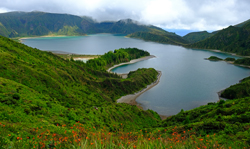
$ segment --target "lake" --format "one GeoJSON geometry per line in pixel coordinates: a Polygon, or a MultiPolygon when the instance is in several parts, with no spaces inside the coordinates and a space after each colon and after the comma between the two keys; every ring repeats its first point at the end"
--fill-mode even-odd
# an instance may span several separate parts
{"type": "Polygon", "coordinates": [[[96,35],[69,37],[54,37],[38,38],[24,39],[23,43],[29,46],[43,50],[52,51],[61,51],[79,54],[96,54],[101,55],[109,51],[112,51],[116,49],[123,48],[134,47],[148,51],[157,57],[151,59],[138,62],[133,64],[121,66],[113,69],[114,72],[121,73],[126,73],[130,71],[133,71],[139,68],[154,68],[163,72],[159,84],[154,87],[137,98],[137,102],[145,109],[151,109],[163,115],[167,115],[167,116],[176,114],[182,110],[189,110],[195,108],[201,105],[205,105],[210,102],[216,102],[219,100],[217,92],[239,82],[242,79],[250,75],[250,69],[245,68],[229,64],[223,61],[217,62],[206,60],[203,59],[212,56],[216,56],[222,58],[231,57],[238,58],[235,56],[205,50],[189,49],[179,46],[149,42],[137,39],[127,38],[121,35],[103,34],[97,34],[96,35]]]}

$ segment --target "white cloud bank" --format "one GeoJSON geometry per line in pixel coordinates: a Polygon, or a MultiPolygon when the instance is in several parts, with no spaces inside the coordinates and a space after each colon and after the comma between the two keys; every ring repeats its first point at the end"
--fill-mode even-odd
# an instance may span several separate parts
{"type": "Polygon", "coordinates": [[[35,11],[33,10],[56,13],[65,13],[83,16],[91,16],[99,21],[112,20],[116,21],[122,19],[130,18],[143,23],[156,25],[164,28],[175,29],[205,30],[216,30],[224,28],[230,25],[234,25],[250,18],[250,0],[175,0],[103,0],[1,0],[0,13],[7,12],[11,10],[18,11],[35,11]]]}

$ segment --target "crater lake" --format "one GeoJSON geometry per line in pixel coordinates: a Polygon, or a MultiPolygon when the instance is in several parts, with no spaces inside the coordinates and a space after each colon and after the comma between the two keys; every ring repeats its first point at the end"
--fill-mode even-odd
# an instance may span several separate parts
{"type": "Polygon", "coordinates": [[[214,62],[216,61],[203,60],[211,56],[216,56],[224,59],[228,57],[238,58],[238,57],[226,54],[206,50],[188,49],[184,47],[145,41],[137,39],[127,38],[123,35],[101,34],[94,34],[96,35],[65,37],[52,37],[34,38],[22,39],[22,42],[27,45],[41,50],[73,53],[78,54],[84,54],[101,55],[109,51],[114,51],[115,49],[133,47],[145,50],[156,56],[155,58],[150,59],[131,64],[118,67],[112,70],[113,72],[122,73],[128,73],[129,71],[133,71],[139,68],[154,68],[162,72],[160,83],[137,98],[137,102],[145,109],[151,109],[159,113],[159,114],[168,116],[176,114],[182,110],[189,110],[195,108],[201,105],[205,105],[210,102],[217,102],[219,99],[217,92],[218,92],[232,85],[237,83],[242,79],[250,75],[250,69],[229,64],[223,61],[214,62]]]}

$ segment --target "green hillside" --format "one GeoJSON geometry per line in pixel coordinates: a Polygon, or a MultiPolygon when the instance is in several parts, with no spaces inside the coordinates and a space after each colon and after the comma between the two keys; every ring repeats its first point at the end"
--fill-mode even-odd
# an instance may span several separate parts
{"type": "MultiPolygon", "coordinates": [[[[196,32],[192,32],[184,36],[183,37],[183,38],[191,43],[193,43],[201,41],[214,35],[220,31],[222,30],[218,30],[211,33],[206,32],[208,31],[196,32]]],[[[249,20],[243,22],[236,25],[233,26],[235,27],[242,27],[246,24],[250,22],[250,18],[249,20]]]]}
{"type": "MultiPolygon", "coordinates": [[[[161,129],[172,128],[176,127],[176,132],[181,132],[185,131],[190,134],[194,134],[194,136],[199,136],[202,140],[201,142],[207,142],[207,145],[204,143],[207,148],[214,148],[213,144],[208,143],[213,140],[217,140],[222,147],[220,148],[229,148],[231,145],[231,148],[243,148],[242,145],[245,144],[244,146],[249,148],[250,134],[249,130],[250,122],[249,111],[250,97],[235,100],[227,101],[222,100],[217,103],[209,103],[206,105],[196,108],[192,110],[184,111],[183,110],[178,114],[167,119],[158,124],[156,127],[164,127],[161,129]],[[234,146],[233,144],[237,144],[239,146],[234,146]],[[193,130],[190,132],[188,131],[193,130]]],[[[197,143],[200,142],[197,138],[197,143]]]]}
{"type": "Polygon", "coordinates": [[[194,43],[205,39],[210,37],[214,35],[216,33],[208,33],[207,31],[204,31],[200,32],[193,32],[188,34],[184,36],[183,35],[183,39],[184,39],[190,42],[190,43],[194,43]]]}
{"type": "Polygon", "coordinates": [[[241,55],[250,55],[250,35],[249,37],[250,31],[250,22],[246,22],[242,27],[238,27],[230,26],[228,28],[221,30],[218,32],[213,36],[202,41],[188,45],[187,47],[192,48],[211,49],[216,49],[227,52],[235,53],[241,55]]]}
{"type": "MultiPolygon", "coordinates": [[[[38,50],[16,42],[4,37],[0,37],[0,123],[8,127],[1,128],[0,132],[4,132],[18,135],[15,133],[19,132],[27,136],[33,135],[31,130],[37,127],[43,127],[44,130],[49,129],[55,133],[60,134],[61,132],[55,128],[58,125],[69,125],[79,121],[80,123],[90,127],[97,127],[95,128],[105,127],[110,130],[115,130],[119,128],[119,123],[128,124],[122,129],[138,129],[156,124],[160,119],[159,115],[151,110],[145,111],[139,109],[135,106],[124,104],[117,104],[115,100],[124,95],[133,93],[140,90],[156,80],[158,72],[153,69],[139,69],[129,74],[127,79],[122,79],[115,74],[109,73],[104,70],[95,70],[89,65],[79,61],[65,60],[51,53],[38,50]]],[[[142,50],[135,49],[131,49],[135,54],[142,50]]],[[[13,138],[5,138],[7,142],[12,141],[15,137],[13,138]]],[[[128,53],[123,51],[129,57],[133,57],[128,53]]],[[[118,54],[113,57],[119,60],[118,54]]],[[[4,138],[0,133],[0,140],[4,138]]],[[[65,130],[71,130],[68,126],[65,130]]]]}
{"type": "Polygon", "coordinates": [[[113,24],[112,25],[108,30],[109,33],[116,33],[127,34],[125,35],[139,31],[150,31],[149,26],[143,25],[141,25],[134,21],[130,19],[124,19],[126,20],[121,20],[117,22],[116,22],[113,24]]]}

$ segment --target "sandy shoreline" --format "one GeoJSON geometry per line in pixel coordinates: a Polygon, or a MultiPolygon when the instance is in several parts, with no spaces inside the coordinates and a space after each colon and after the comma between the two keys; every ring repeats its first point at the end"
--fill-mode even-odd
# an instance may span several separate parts
{"type": "MultiPolygon", "coordinates": [[[[136,100],[140,95],[157,85],[160,81],[160,77],[162,76],[162,72],[160,71],[156,71],[158,72],[157,79],[157,80],[149,85],[147,85],[147,87],[133,94],[126,95],[121,97],[122,98],[117,99],[117,103],[126,103],[131,105],[135,105],[139,108],[143,110],[143,109],[140,104],[137,103],[136,100]]],[[[117,67],[124,65],[131,64],[141,61],[145,60],[156,57],[154,55],[150,55],[150,56],[145,57],[133,60],[132,60],[129,62],[123,63],[116,65],[115,65],[107,70],[109,72],[111,72],[111,70],[117,67]]],[[[121,78],[126,78],[128,73],[124,73],[122,74],[117,74],[121,76],[123,77],[121,78]]],[[[163,119],[166,119],[167,117],[168,116],[161,115],[159,116],[163,119]]]]}
{"type": "Polygon", "coordinates": [[[150,56],[143,57],[138,59],[131,60],[130,62],[122,63],[121,63],[117,65],[112,66],[112,67],[107,70],[109,72],[113,69],[120,66],[124,65],[131,64],[141,61],[145,60],[156,57],[154,55],[150,55],[150,56]]]}
{"type": "Polygon", "coordinates": [[[94,57],[84,56],[86,57],[83,56],[81,57],[75,57],[72,59],[77,60],[84,61],[85,62],[91,59],[97,58],[98,57],[94,57]]]}
{"type": "Polygon", "coordinates": [[[67,37],[67,35],[44,35],[46,36],[42,36],[28,37],[22,37],[18,39],[20,42],[23,42],[23,40],[28,39],[38,38],[49,37],[67,37]]]}
{"type": "Polygon", "coordinates": [[[142,94],[158,84],[160,80],[160,78],[162,74],[161,70],[160,72],[159,70],[158,73],[157,80],[149,85],[147,85],[147,87],[138,92],[134,93],[135,94],[131,94],[124,96],[123,96],[117,100],[117,103],[128,103],[128,104],[140,106],[136,101],[136,98],[140,96],[142,94]]]}
{"type": "MultiPolygon", "coordinates": [[[[133,94],[131,94],[123,96],[115,101],[118,103],[126,103],[131,105],[135,105],[139,108],[143,110],[143,108],[136,102],[136,98],[158,84],[160,81],[160,80],[162,73],[161,71],[156,71],[158,72],[157,79],[157,80],[149,85],[147,85],[147,87],[133,94]]],[[[145,60],[156,57],[153,55],[149,55],[151,56],[148,56],[132,60],[129,62],[119,64],[109,68],[109,69],[106,71],[111,72],[111,70],[117,67],[124,65],[131,64],[141,61],[145,60]]],[[[121,74],[117,74],[120,75],[122,78],[126,78],[128,73],[125,73],[121,74]]],[[[166,117],[167,116],[161,115],[161,118],[165,119],[166,117]]]]}
{"type": "MultiPolygon", "coordinates": [[[[138,92],[136,92],[136,93],[123,96],[121,98],[117,99],[117,103],[126,103],[131,105],[135,105],[140,109],[144,110],[142,106],[138,103],[137,104],[136,100],[139,96],[152,88],[157,85],[160,81],[160,77],[162,76],[162,72],[160,71],[158,71],[158,73],[157,80],[149,85],[147,85],[147,87],[138,92]]],[[[163,120],[169,117],[170,116],[160,115],[161,119],[163,120]]]]}

